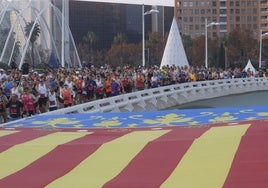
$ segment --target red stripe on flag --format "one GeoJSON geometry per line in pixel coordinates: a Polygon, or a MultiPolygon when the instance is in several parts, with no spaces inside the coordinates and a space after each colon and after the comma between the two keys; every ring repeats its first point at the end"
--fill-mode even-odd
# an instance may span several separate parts
{"type": "Polygon", "coordinates": [[[0,153],[6,150],[15,145],[23,143],[33,139],[47,135],[52,133],[52,131],[43,131],[31,129],[24,129],[20,130],[17,131],[20,131],[9,135],[8,135],[0,137],[0,153]]]}
{"type": "Polygon", "coordinates": [[[172,131],[153,141],[147,144],[143,150],[138,154],[120,174],[110,181],[105,184],[104,187],[129,187],[127,188],[136,187],[159,187],[166,179],[172,172],[186,152],[191,145],[194,139],[198,137],[208,130],[208,128],[189,128],[173,127],[172,131]]]}
{"type": "Polygon", "coordinates": [[[121,136],[128,133],[130,131],[113,132],[105,130],[101,131],[101,130],[91,134],[87,135],[81,138],[77,139],[65,144],[59,146],[41,158],[35,161],[30,165],[23,169],[7,177],[0,180],[0,187],[43,187],[45,186],[54,180],[64,175],[70,171],[78,165],[82,161],[97,150],[103,143],[108,142],[121,136]]]}
{"type": "Polygon", "coordinates": [[[268,142],[268,122],[260,121],[254,121],[251,125],[242,139],[234,159],[230,170],[224,185],[224,187],[235,187],[233,188],[241,187],[245,188],[260,187],[268,187],[268,180],[267,182],[268,174],[268,148],[266,145],[268,142]]]}

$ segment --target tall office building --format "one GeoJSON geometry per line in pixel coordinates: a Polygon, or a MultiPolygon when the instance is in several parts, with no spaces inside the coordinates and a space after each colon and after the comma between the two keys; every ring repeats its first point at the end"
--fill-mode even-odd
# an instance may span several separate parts
{"type": "Polygon", "coordinates": [[[178,22],[181,33],[188,35],[194,38],[205,34],[205,27],[209,26],[204,22],[207,18],[207,24],[209,24],[214,21],[214,22],[218,22],[221,24],[219,26],[215,26],[209,27],[207,32],[209,39],[217,36],[221,37],[235,28],[239,27],[243,29],[249,29],[253,31],[253,34],[256,39],[260,39],[260,32],[264,33],[268,31],[268,0],[229,0],[231,1],[223,0],[205,0],[207,1],[199,0],[192,1],[184,0],[175,0],[175,6],[174,8],[175,16],[178,22]]]}

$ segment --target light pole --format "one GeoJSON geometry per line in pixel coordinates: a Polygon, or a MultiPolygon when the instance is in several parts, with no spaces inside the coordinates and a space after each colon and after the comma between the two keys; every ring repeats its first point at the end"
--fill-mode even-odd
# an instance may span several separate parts
{"type": "Polygon", "coordinates": [[[217,22],[212,22],[208,24],[207,22],[207,18],[205,18],[205,67],[208,68],[208,48],[207,50],[208,46],[207,41],[208,40],[207,37],[208,39],[207,32],[207,28],[211,26],[212,26],[216,25],[214,26],[219,25],[221,24],[217,22]]]}
{"type": "Polygon", "coordinates": [[[268,32],[262,34],[262,30],[260,30],[260,43],[259,56],[259,68],[261,68],[261,62],[262,56],[261,58],[262,54],[262,38],[266,36],[268,36],[268,32]]]}
{"type": "Polygon", "coordinates": [[[149,11],[144,12],[144,3],[142,6],[142,66],[145,66],[145,23],[144,19],[145,15],[148,15],[154,13],[159,13],[159,10],[156,9],[152,9],[149,11]]]}

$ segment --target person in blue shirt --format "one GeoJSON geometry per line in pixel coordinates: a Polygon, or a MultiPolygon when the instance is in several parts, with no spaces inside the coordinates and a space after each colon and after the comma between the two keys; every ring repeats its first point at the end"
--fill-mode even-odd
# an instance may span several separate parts
{"type": "Polygon", "coordinates": [[[112,89],[111,96],[116,96],[120,94],[120,86],[118,82],[116,82],[116,81],[113,77],[111,87],[112,89]]]}
{"type": "Polygon", "coordinates": [[[3,94],[8,98],[6,99],[10,99],[11,94],[11,90],[13,87],[13,83],[10,76],[7,76],[5,82],[4,80],[3,89],[4,89],[3,94]]]}

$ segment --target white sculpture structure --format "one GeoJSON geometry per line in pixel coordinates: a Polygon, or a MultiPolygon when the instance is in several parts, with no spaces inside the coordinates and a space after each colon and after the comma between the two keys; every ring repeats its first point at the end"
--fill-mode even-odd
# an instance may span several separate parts
{"type": "Polygon", "coordinates": [[[254,76],[256,72],[256,70],[252,64],[250,60],[251,59],[249,59],[246,66],[245,66],[244,70],[247,71],[249,69],[253,74],[254,76]]]}
{"type": "Polygon", "coordinates": [[[173,20],[170,31],[165,48],[161,63],[160,67],[166,66],[167,65],[171,66],[173,65],[181,67],[185,66],[189,66],[188,60],[183,46],[182,41],[177,23],[175,18],[173,18],[173,20]]]}
{"type": "Polygon", "coordinates": [[[68,7],[68,3],[64,3],[62,7],[62,12],[48,0],[5,0],[1,0],[0,7],[0,62],[10,65],[12,61],[17,64],[19,68],[28,60],[28,63],[35,62],[36,65],[42,63],[47,63],[52,55],[53,54],[55,60],[63,67],[81,67],[81,64],[73,38],[68,25],[66,22],[64,10],[68,7]],[[26,36],[25,28],[28,23],[33,23],[29,36],[32,34],[35,26],[39,24],[40,32],[39,36],[37,39],[34,46],[34,58],[30,57],[31,45],[30,37],[26,36]]]}

